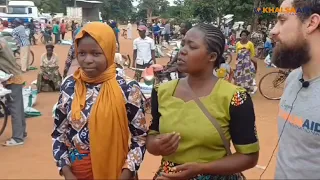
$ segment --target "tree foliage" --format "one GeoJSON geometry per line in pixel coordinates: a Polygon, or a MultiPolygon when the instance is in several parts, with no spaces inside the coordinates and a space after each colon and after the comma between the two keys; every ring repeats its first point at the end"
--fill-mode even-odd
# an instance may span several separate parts
{"type": "Polygon", "coordinates": [[[132,0],[103,0],[103,4],[101,9],[100,10],[102,14],[102,18],[105,19],[113,19],[118,21],[122,21],[130,19],[133,11],[132,0]]]}
{"type": "Polygon", "coordinates": [[[169,2],[166,0],[139,0],[139,4],[138,7],[139,11],[145,11],[146,13],[146,18],[147,18],[149,22],[153,16],[158,16],[166,12],[167,12],[169,6],[169,2]]]}

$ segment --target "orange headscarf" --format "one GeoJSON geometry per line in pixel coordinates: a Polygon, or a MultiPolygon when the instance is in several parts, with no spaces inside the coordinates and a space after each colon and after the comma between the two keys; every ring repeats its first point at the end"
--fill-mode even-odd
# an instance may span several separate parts
{"type": "Polygon", "coordinates": [[[85,82],[89,83],[98,84],[103,83],[96,101],[92,108],[89,119],[90,151],[93,174],[95,179],[119,179],[125,162],[129,147],[128,143],[129,137],[129,132],[127,115],[125,105],[125,100],[120,87],[116,79],[116,66],[114,62],[114,58],[116,49],[116,39],[113,30],[108,25],[98,22],[93,22],[83,27],[76,37],[75,42],[75,51],[77,54],[77,44],[79,39],[83,38],[85,34],[89,34],[99,44],[105,55],[108,66],[106,70],[102,74],[95,78],[90,78],[79,68],[74,74],[74,78],[76,82],[75,89],[75,95],[72,104],[72,119],[76,121],[82,118],[81,111],[85,106],[86,96],[86,89],[85,82]]]}

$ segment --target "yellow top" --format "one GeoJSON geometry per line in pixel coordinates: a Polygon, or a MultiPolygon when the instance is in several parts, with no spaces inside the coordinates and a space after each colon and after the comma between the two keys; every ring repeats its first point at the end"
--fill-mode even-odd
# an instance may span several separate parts
{"type": "Polygon", "coordinates": [[[239,42],[237,42],[236,47],[236,52],[239,53],[239,51],[240,51],[244,48],[250,51],[250,54],[251,58],[255,57],[255,51],[254,44],[250,41],[249,40],[246,44],[242,44],[239,42]]]}
{"type": "MultiPolygon", "coordinates": [[[[227,155],[223,142],[216,129],[198,106],[193,100],[185,102],[183,100],[173,96],[178,80],[174,80],[161,85],[156,89],[158,98],[158,110],[161,115],[158,123],[154,118],[152,123],[156,123],[159,125],[151,124],[149,134],[160,134],[176,132],[181,134],[181,139],[177,151],[173,154],[169,156],[163,157],[165,160],[180,164],[191,162],[205,163],[220,159],[227,155]],[[158,130],[151,127],[155,127],[158,126],[158,130]]],[[[238,110],[238,114],[232,116],[237,116],[238,118],[233,120],[239,124],[247,124],[241,115],[239,117],[239,111],[252,115],[252,120],[249,126],[243,125],[243,129],[239,128],[238,129],[244,130],[235,132],[233,128],[234,136],[238,136],[238,132],[242,136],[246,136],[241,139],[248,139],[247,130],[253,132],[248,136],[252,137],[250,142],[246,142],[236,143],[232,137],[231,139],[230,126],[230,122],[232,113],[230,111],[230,104],[239,106],[251,97],[246,97],[246,91],[222,79],[219,79],[212,91],[208,96],[199,98],[201,101],[212,115],[219,122],[227,140],[232,140],[237,152],[245,154],[255,153],[259,151],[259,145],[255,134],[254,119],[253,104],[249,112],[248,111],[238,110]]],[[[250,103],[252,104],[251,98],[250,103]]]]}

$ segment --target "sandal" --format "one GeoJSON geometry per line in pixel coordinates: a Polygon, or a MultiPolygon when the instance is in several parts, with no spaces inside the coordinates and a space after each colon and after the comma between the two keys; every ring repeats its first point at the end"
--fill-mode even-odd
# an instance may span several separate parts
{"type": "Polygon", "coordinates": [[[16,140],[15,140],[11,138],[12,139],[7,140],[6,142],[1,145],[9,147],[11,146],[15,146],[22,145],[24,144],[23,140],[22,142],[16,142],[16,140]]]}

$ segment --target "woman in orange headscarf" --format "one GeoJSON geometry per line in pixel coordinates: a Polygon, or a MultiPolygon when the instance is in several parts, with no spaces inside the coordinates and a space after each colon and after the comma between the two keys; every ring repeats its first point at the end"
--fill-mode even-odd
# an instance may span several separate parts
{"type": "Polygon", "coordinates": [[[116,66],[114,63],[114,59],[116,48],[116,39],[112,29],[109,26],[99,22],[94,22],[87,25],[81,29],[75,40],[75,51],[80,67],[72,76],[68,77],[62,84],[60,96],[55,113],[55,127],[52,134],[53,140],[53,154],[61,174],[67,179],[129,179],[134,178],[143,158],[145,150],[145,140],[147,129],[142,102],[142,95],[138,85],[134,83],[130,85],[126,83],[124,79],[116,74],[116,66]],[[128,144],[130,131],[132,145],[128,144]]]}

